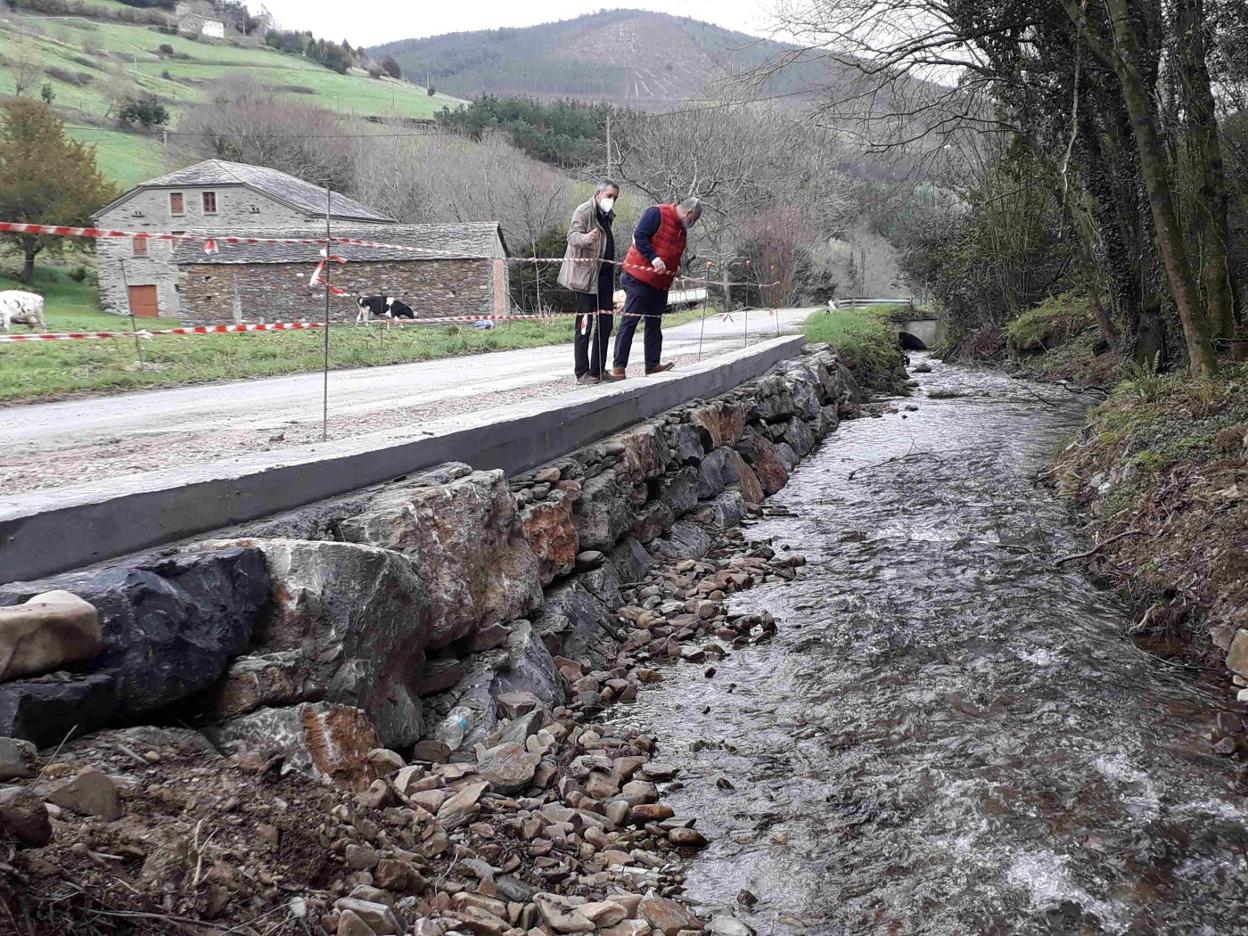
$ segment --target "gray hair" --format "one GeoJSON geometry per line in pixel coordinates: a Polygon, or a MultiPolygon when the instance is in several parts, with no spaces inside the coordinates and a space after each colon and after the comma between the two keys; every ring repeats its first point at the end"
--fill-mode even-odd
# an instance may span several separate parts
{"type": "Polygon", "coordinates": [[[620,188],[619,184],[615,181],[609,178],[605,178],[598,182],[595,192],[599,194],[613,187],[618,192],[620,188]]]}
{"type": "Polygon", "coordinates": [[[679,203],[678,208],[683,211],[686,215],[699,218],[703,210],[703,206],[699,198],[691,196],[679,203]]]}

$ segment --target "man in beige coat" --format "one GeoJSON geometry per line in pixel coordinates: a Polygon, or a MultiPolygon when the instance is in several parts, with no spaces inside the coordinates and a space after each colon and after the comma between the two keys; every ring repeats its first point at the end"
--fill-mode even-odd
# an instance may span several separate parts
{"type": "Polygon", "coordinates": [[[615,266],[612,262],[615,255],[612,228],[615,202],[619,194],[619,185],[610,179],[599,182],[593,198],[577,207],[573,214],[567,238],[568,244],[558,278],[560,284],[577,294],[577,312],[574,345],[574,366],[578,384],[589,385],[613,379],[605,365],[608,342],[613,329],[615,266]]]}

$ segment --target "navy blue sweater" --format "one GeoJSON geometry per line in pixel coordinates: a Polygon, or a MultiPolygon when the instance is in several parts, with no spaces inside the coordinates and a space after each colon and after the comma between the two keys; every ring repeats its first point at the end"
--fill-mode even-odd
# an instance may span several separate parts
{"type": "Polygon", "coordinates": [[[652,245],[652,239],[660,228],[662,217],[658,206],[652,206],[643,213],[634,231],[633,242],[637,248],[647,260],[653,261],[657,255],[652,245]]]}

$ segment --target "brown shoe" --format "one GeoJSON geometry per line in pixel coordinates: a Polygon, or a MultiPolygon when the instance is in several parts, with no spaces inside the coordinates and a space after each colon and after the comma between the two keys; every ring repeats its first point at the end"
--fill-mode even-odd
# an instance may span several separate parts
{"type": "Polygon", "coordinates": [[[603,382],[617,382],[626,379],[626,370],[623,368],[613,368],[608,372],[604,372],[602,376],[603,382]]]}
{"type": "Polygon", "coordinates": [[[665,372],[674,368],[674,364],[670,363],[663,363],[652,368],[647,367],[644,373],[648,376],[665,372]]]}
{"type": "Polygon", "coordinates": [[[584,374],[576,378],[577,385],[588,386],[592,386],[600,384],[600,378],[591,374],[584,374]]]}

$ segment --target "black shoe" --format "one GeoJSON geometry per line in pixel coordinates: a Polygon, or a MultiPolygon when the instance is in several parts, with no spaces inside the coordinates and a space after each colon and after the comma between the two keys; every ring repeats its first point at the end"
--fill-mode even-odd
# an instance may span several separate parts
{"type": "Polygon", "coordinates": [[[576,378],[577,385],[588,386],[593,386],[601,383],[601,379],[597,376],[587,373],[576,378]]]}

